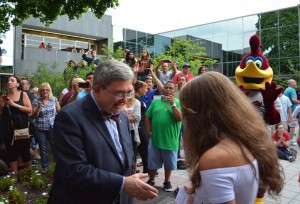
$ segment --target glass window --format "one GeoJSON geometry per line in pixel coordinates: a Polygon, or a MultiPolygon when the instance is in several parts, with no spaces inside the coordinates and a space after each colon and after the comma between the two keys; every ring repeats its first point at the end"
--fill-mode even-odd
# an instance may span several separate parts
{"type": "Polygon", "coordinates": [[[147,38],[145,37],[147,37],[146,33],[141,32],[137,31],[137,44],[138,44],[142,47],[146,47],[147,45],[147,38]]]}
{"type": "Polygon", "coordinates": [[[228,35],[242,33],[243,31],[243,22],[242,20],[244,19],[240,18],[236,18],[238,19],[229,20],[227,21],[228,25],[228,35]]]}
{"type": "Polygon", "coordinates": [[[280,74],[294,74],[292,70],[290,69],[294,69],[298,71],[299,71],[299,59],[298,57],[296,58],[289,58],[281,59],[280,62],[280,74]]]}
{"type": "Polygon", "coordinates": [[[228,62],[227,53],[226,51],[222,51],[222,54],[224,56],[222,56],[224,64],[226,62],[228,62]]]}
{"type": "Polygon", "coordinates": [[[39,46],[43,41],[44,43],[44,39],[43,36],[33,35],[29,34],[25,34],[26,36],[26,46],[29,47],[39,47],[39,46]]]}
{"type": "Polygon", "coordinates": [[[252,31],[257,32],[255,31],[259,29],[259,19],[258,15],[252,15],[254,16],[243,17],[243,31],[246,32],[252,31]]]}
{"type": "MultiPolygon", "coordinates": [[[[52,44],[52,48],[55,49],[59,49],[60,41],[60,39],[56,38],[48,37],[44,37],[44,41],[46,46],[49,42],[50,43],[52,44]]],[[[73,47],[75,43],[73,41],[73,47]]]]}
{"type": "Polygon", "coordinates": [[[297,7],[293,7],[295,8],[291,8],[282,10],[279,11],[279,26],[297,25],[298,25],[298,9],[297,7]]]}
{"type": "Polygon", "coordinates": [[[232,63],[228,63],[228,75],[226,76],[230,77],[234,77],[235,75],[235,71],[237,67],[238,67],[240,62],[234,62],[232,63]]]}
{"type": "Polygon", "coordinates": [[[211,40],[207,40],[201,39],[199,41],[201,45],[201,46],[205,48],[205,52],[208,58],[209,57],[213,57],[214,55],[214,48],[215,46],[213,45],[217,43],[213,43],[211,40]]]}
{"type": "Polygon", "coordinates": [[[186,35],[192,36],[196,38],[198,38],[200,32],[199,31],[199,27],[198,26],[196,27],[191,27],[186,29],[186,35]]]}
{"type": "Polygon", "coordinates": [[[199,29],[199,38],[206,39],[211,39],[212,37],[212,24],[208,24],[199,26],[198,25],[199,29]]]}
{"type": "Polygon", "coordinates": [[[154,46],[154,35],[150,34],[147,34],[146,37],[146,42],[147,46],[154,46]]]}
{"type": "Polygon", "coordinates": [[[226,76],[228,76],[228,63],[223,63],[223,74],[226,76]]]}
{"type": "Polygon", "coordinates": [[[79,48],[88,49],[88,43],[84,42],[76,41],[75,44],[76,44],[76,48],[79,48]]]}
{"type": "Polygon", "coordinates": [[[279,59],[268,59],[269,64],[273,71],[273,75],[277,75],[280,74],[280,68],[279,70],[280,65],[279,63],[279,59]]]}
{"type": "Polygon", "coordinates": [[[125,41],[129,41],[135,43],[136,43],[137,33],[135,30],[128,29],[124,29],[125,35],[125,41]]]}
{"type": "Polygon", "coordinates": [[[232,35],[228,36],[228,49],[226,50],[230,51],[241,52],[241,51],[243,48],[243,34],[240,34],[236,35],[232,35]]]}
{"type": "Polygon", "coordinates": [[[71,50],[74,45],[75,47],[75,41],[69,40],[61,39],[61,48],[59,49],[64,50],[71,50]]]}
{"type": "Polygon", "coordinates": [[[213,37],[220,36],[226,36],[227,34],[227,21],[223,21],[221,22],[214,23],[212,24],[213,28],[212,26],[213,30],[213,37]]]}
{"type": "Polygon", "coordinates": [[[261,50],[264,55],[267,55],[268,58],[278,58],[279,56],[279,49],[278,44],[279,46],[278,37],[278,29],[276,28],[272,28],[274,29],[269,29],[261,30],[261,42],[262,46],[261,50]]]}
{"type": "Polygon", "coordinates": [[[281,27],[279,31],[280,35],[279,43],[280,49],[280,57],[294,57],[299,56],[299,44],[298,25],[296,26],[291,26],[281,27]]]}
{"type": "Polygon", "coordinates": [[[270,12],[258,15],[260,16],[260,23],[261,29],[273,28],[278,27],[278,11],[274,11],[270,12]]]}
{"type": "MultiPolygon", "coordinates": [[[[228,61],[227,60],[227,55],[224,56],[223,51],[226,51],[228,47],[227,36],[223,36],[221,37],[216,37],[214,38],[212,43],[213,51],[213,55],[208,55],[208,57],[212,57],[217,60],[221,60],[223,57],[224,62],[228,61]],[[225,56],[225,60],[224,58],[225,56]]],[[[208,53],[209,54],[210,47],[208,46],[206,46],[208,53]]]]}

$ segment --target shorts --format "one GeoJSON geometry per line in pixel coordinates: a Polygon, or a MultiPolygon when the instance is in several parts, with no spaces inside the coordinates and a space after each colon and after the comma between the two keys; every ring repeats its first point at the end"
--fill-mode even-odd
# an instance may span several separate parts
{"type": "Polygon", "coordinates": [[[298,123],[298,119],[296,118],[292,118],[292,121],[287,125],[291,128],[295,128],[298,123]]]}
{"type": "Polygon", "coordinates": [[[162,168],[162,165],[164,165],[164,168],[168,170],[176,170],[177,168],[177,156],[178,152],[177,151],[167,150],[160,149],[155,147],[152,142],[152,141],[151,137],[149,140],[148,149],[148,168],[151,170],[158,169],[162,168]]]}

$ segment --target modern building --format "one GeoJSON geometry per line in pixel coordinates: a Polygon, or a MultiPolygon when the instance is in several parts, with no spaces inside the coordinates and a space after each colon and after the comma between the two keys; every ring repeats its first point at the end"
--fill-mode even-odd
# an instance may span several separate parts
{"type": "Polygon", "coordinates": [[[114,36],[118,33],[118,42],[114,44],[114,48],[121,46],[135,51],[136,56],[140,55],[142,47],[148,48],[152,55],[152,57],[165,51],[165,47],[171,44],[173,38],[182,39],[190,39],[194,42],[201,41],[206,49],[207,57],[218,61],[212,68],[220,72],[229,77],[234,77],[235,70],[243,56],[250,51],[249,44],[249,38],[254,34],[261,35],[262,51],[268,58],[270,64],[273,69],[275,75],[285,75],[291,73],[291,67],[299,71],[299,28],[300,18],[298,6],[252,15],[211,23],[175,30],[157,34],[150,34],[123,28],[114,28],[114,36]]]}
{"type": "MultiPolygon", "coordinates": [[[[114,48],[120,47],[135,51],[136,57],[140,55],[143,48],[148,48],[152,56],[155,56],[166,51],[167,47],[172,43],[172,39],[189,39],[193,42],[202,42],[206,50],[206,57],[217,60],[217,63],[209,68],[220,72],[229,77],[233,77],[237,66],[244,55],[249,52],[249,38],[254,34],[261,35],[262,51],[268,58],[275,75],[285,75],[291,73],[291,67],[299,71],[299,42],[300,4],[293,7],[231,19],[155,34],[152,34],[130,29],[114,26],[112,26],[112,17],[105,15],[99,20],[90,12],[83,14],[81,19],[69,21],[66,16],[62,16],[47,28],[39,20],[32,18],[25,21],[23,25],[12,29],[15,34],[9,34],[4,38],[0,36],[0,47],[2,47],[2,51],[7,51],[6,56],[11,59],[6,59],[11,65],[5,66],[3,62],[0,71],[1,78],[5,75],[10,74],[23,75],[26,71],[34,72],[39,63],[44,63],[50,66],[55,63],[60,71],[66,67],[66,62],[72,59],[77,61],[81,61],[81,53],[76,53],[70,51],[74,46],[78,51],[82,48],[86,50],[92,49],[96,49],[99,55],[103,54],[100,47],[104,44],[112,48],[112,38],[114,41],[114,48]],[[13,52],[9,46],[3,47],[5,43],[1,44],[1,38],[3,41],[13,38],[14,41],[13,52]],[[50,42],[53,47],[51,51],[44,49],[40,49],[39,46],[43,41],[46,45],[50,42]]],[[[1,80],[2,88],[5,80],[1,80]]]]}
{"type": "MultiPolygon", "coordinates": [[[[72,60],[79,62],[83,53],[79,53],[82,47],[85,52],[91,49],[96,50],[99,56],[103,54],[102,49],[101,50],[103,44],[112,48],[113,31],[112,24],[112,16],[104,15],[101,19],[97,19],[92,12],[87,12],[79,19],[69,21],[68,16],[60,16],[54,23],[47,27],[37,19],[32,18],[32,17],[24,21],[22,26],[15,27],[1,37],[0,38],[3,42],[0,45],[1,49],[5,51],[3,55],[3,61],[0,68],[1,79],[5,79],[6,76],[11,74],[22,75],[27,72],[30,73],[34,72],[40,63],[46,64],[50,67],[55,64],[58,71],[63,71],[66,67],[67,61],[72,60]],[[39,48],[43,41],[45,48],[50,42],[52,47],[50,51],[44,48],[39,48]],[[10,46],[5,46],[9,40],[12,42],[10,46]],[[72,48],[75,48],[77,52],[72,52],[72,48]]],[[[1,80],[1,88],[5,84],[5,80],[1,80]]]]}

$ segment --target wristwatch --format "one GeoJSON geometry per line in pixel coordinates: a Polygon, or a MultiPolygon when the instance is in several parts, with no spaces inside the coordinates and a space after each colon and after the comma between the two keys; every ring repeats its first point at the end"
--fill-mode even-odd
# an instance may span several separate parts
{"type": "Polygon", "coordinates": [[[174,103],[170,106],[173,107],[177,107],[176,104],[177,103],[174,103]]]}

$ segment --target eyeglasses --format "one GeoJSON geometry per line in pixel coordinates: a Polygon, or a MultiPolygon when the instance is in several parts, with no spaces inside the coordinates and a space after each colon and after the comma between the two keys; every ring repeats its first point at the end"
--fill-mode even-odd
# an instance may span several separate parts
{"type": "Polygon", "coordinates": [[[117,100],[124,99],[126,96],[128,99],[134,97],[134,92],[132,91],[128,93],[120,92],[114,93],[108,90],[109,89],[103,89],[105,90],[110,94],[115,96],[113,97],[117,100]]]}
{"type": "Polygon", "coordinates": [[[49,92],[51,90],[47,89],[42,89],[41,92],[49,92]]]}

